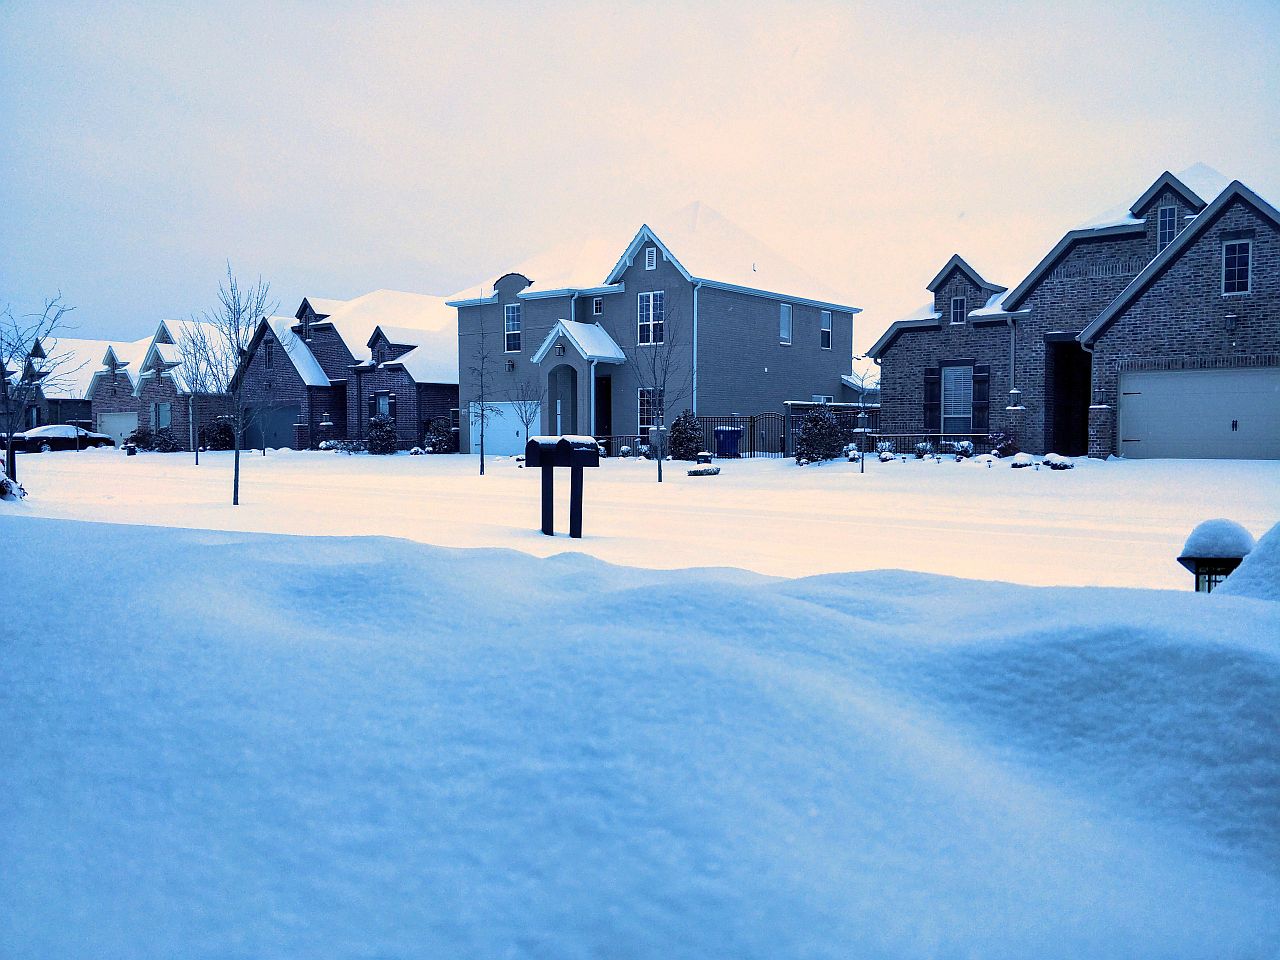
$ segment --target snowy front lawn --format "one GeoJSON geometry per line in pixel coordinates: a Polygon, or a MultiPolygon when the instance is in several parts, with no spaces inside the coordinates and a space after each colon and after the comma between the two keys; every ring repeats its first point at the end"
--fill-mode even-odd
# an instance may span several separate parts
{"type": "Polygon", "coordinates": [[[1027,588],[885,571],[785,581],[737,571],[644,571],[571,555],[544,561],[508,551],[454,551],[389,539],[298,538],[41,520],[0,513],[0,541],[23,549],[6,574],[7,617],[0,629],[0,953],[12,957],[104,958],[345,957],[590,958],[999,958],[1266,957],[1280,940],[1280,650],[1280,604],[1173,592],[1027,588]]]}
{"type": "MultiPolygon", "coordinates": [[[[654,484],[654,463],[612,460],[587,473],[584,541],[539,535],[538,476],[507,459],[491,460],[488,475],[480,479],[473,456],[379,457],[287,452],[244,456],[243,505],[230,507],[230,454],[206,454],[196,468],[188,455],[144,454],[130,458],[113,451],[26,456],[19,466],[31,497],[17,510],[30,515],[190,527],[333,535],[389,534],[445,546],[497,546],[545,556],[572,548],[617,563],[657,568],[735,566],[777,576],[892,568],[1040,585],[1079,584],[1189,588],[1190,576],[1174,561],[1189,531],[1202,520],[1225,515],[1261,535],[1280,514],[1280,462],[1078,460],[1074,470],[1011,469],[1004,463],[925,461],[868,462],[865,474],[847,461],[799,468],[790,460],[721,461],[720,477],[687,477],[684,464],[670,464],[663,485],[654,484]]],[[[559,530],[567,532],[567,475],[559,478],[559,530]]]]}

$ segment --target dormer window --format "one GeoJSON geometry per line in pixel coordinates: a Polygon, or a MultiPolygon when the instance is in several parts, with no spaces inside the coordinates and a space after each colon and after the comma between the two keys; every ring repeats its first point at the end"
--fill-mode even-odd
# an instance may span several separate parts
{"type": "Polygon", "coordinates": [[[1158,241],[1157,248],[1158,252],[1164,249],[1176,236],[1178,232],[1177,223],[1178,208],[1174,206],[1162,206],[1158,209],[1157,224],[1158,241]]]}
{"type": "Polygon", "coordinates": [[[656,269],[656,259],[657,253],[656,248],[651,246],[646,249],[645,262],[645,270],[652,270],[656,269]]]}
{"type": "Polygon", "coordinates": [[[952,297],[951,302],[950,322],[953,324],[964,324],[967,314],[967,297],[952,297]]]}
{"type": "Polygon", "coordinates": [[[379,343],[375,349],[375,362],[380,365],[386,362],[386,349],[385,344],[379,343]]]}

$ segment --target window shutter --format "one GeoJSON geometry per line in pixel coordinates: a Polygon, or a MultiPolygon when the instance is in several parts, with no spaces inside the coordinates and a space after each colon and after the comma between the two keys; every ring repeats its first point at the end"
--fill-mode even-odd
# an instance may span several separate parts
{"type": "Polygon", "coordinates": [[[375,394],[370,394],[368,397],[368,416],[370,420],[377,415],[377,399],[375,394]]]}
{"type": "Polygon", "coordinates": [[[923,410],[923,423],[925,432],[941,433],[941,379],[940,368],[926,368],[924,373],[923,410]]]}
{"type": "Polygon", "coordinates": [[[973,415],[973,433],[989,433],[989,416],[990,370],[989,365],[975,365],[973,369],[972,401],[973,415]]]}
{"type": "Polygon", "coordinates": [[[390,392],[388,400],[388,414],[393,423],[396,421],[396,395],[390,392]]]}

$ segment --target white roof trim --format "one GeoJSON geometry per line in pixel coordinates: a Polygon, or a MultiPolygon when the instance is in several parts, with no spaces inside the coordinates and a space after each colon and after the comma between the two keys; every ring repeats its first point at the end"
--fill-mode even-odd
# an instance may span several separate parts
{"type": "Polygon", "coordinates": [[[627,359],[622,350],[608,333],[600,324],[581,322],[559,319],[532,357],[532,362],[540,364],[556,341],[563,336],[585,360],[608,363],[623,363],[627,359]]]}

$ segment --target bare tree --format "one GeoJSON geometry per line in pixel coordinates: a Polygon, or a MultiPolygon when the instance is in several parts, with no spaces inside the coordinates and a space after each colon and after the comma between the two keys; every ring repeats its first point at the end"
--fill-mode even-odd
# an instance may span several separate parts
{"type": "Polygon", "coordinates": [[[848,379],[858,393],[858,399],[860,406],[866,406],[868,393],[879,388],[879,368],[868,358],[856,355],[848,379]],[[861,367],[858,361],[864,361],[861,367]]]}
{"type": "Polygon", "coordinates": [[[219,380],[218,372],[221,366],[215,359],[221,347],[221,343],[214,343],[216,331],[208,324],[193,319],[192,322],[183,323],[178,332],[178,347],[182,362],[183,377],[190,395],[188,406],[190,443],[198,466],[200,460],[200,433],[201,427],[200,398],[225,393],[227,384],[219,380]]]}
{"type": "Polygon", "coordinates": [[[253,284],[243,288],[228,262],[225,279],[219,283],[217,305],[202,315],[202,319],[209,329],[203,340],[203,358],[200,362],[208,385],[213,388],[212,392],[225,392],[227,412],[234,438],[232,504],[239,505],[240,473],[240,456],[246,434],[261,412],[251,406],[245,388],[245,377],[238,375],[259,322],[274,312],[279,304],[269,297],[270,285],[259,276],[253,284]]]}
{"type": "Polygon", "coordinates": [[[514,409],[517,417],[524,427],[527,445],[532,425],[539,419],[547,394],[545,379],[536,375],[533,377],[522,380],[511,390],[507,394],[507,400],[514,409]]]}
{"type": "Polygon", "coordinates": [[[16,481],[13,435],[27,427],[30,411],[38,407],[44,388],[65,383],[84,363],[72,368],[73,356],[56,350],[57,334],[66,327],[65,318],[74,308],[66,305],[60,294],[45,301],[40,313],[16,315],[9,305],[0,311],[0,432],[4,433],[6,474],[16,481]]]}
{"type": "Polygon", "coordinates": [[[666,455],[666,412],[668,408],[681,409],[681,404],[692,395],[692,368],[691,357],[679,340],[679,324],[671,322],[678,316],[674,311],[667,311],[664,318],[656,322],[651,328],[651,343],[637,345],[629,350],[624,349],[628,367],[636,378],[639,389],[648,393],[653,414],[650,448],[657,462],[657,482],[663,482],[663,461],[666,455]]]}
{"type": "Polygon", "coordinates": [[[482,477],[485,473],[485,437],[488,421],[493,417],[503,416],[493,399],[492,393],[494,386],[491,368],[494,362],[494,351],[485,327],[483,308],[479,312],[479,327],[476,339],[476,349],[473,355],[473,363],[468,369],[475,381],[476,391],[468,416],[470,425],[479,424],[479,472],[482,477]]]}

